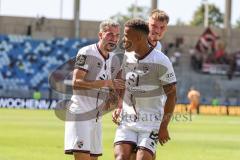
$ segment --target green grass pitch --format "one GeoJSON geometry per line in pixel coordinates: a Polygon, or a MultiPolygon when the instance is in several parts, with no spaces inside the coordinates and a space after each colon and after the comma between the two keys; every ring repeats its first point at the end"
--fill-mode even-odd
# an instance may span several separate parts
{"type": "MultiPolygon", "coordinates": [[[[173,120],[169,128],[171,137],[171,141],[163,146],[158,146],[157,153],[157,160],[238,160],[240,157],[240,117],[234,116],[202,116],[193,115],[191,120],[185,121],[179,121],[173,120]]],[[[63,150],[64,122],[56,118],[54,111],[44,110],[32,110],[10,109],[4,109],[0,108],[0,160],[69,160],[74,158],[68,155],[64,155],[63,150]]],[[[103,119],[103,138],[104,150],[103,155],[99,160],[113,160],[113,142],[115,126],[111,121],[111,114],[106,114],[103,119]]]]}

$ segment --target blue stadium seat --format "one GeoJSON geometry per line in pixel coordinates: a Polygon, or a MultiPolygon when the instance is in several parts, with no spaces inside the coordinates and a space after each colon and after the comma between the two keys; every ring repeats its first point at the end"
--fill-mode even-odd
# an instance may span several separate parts
{"type": "Polygon", "coordinates": [[[16,35],[0,35],[0,67],[1,71],[0,76],[0,88],[8,90],[21,89],[29,90],[30,89],[49,90],[48,79],[49,73],[72,57],[76,55],[78,50],[82,47],[96,42],[97,40],[80,39],[58,38],[51,39],[47,40],[35,40],[28,36],[16,35]]]}

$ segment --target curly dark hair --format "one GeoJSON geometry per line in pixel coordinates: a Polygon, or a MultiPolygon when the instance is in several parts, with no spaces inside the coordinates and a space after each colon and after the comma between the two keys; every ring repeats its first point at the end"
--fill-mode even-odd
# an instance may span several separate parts
{"type": "Polygon", "coordinates": [[[149,34],[149,32],[148,23],[141,19],[137,18],[138,19],[132,19],[128,20],[125,24],[125,27],[133,28],[133,29],[141,32],[147,35],[149,34]]]}

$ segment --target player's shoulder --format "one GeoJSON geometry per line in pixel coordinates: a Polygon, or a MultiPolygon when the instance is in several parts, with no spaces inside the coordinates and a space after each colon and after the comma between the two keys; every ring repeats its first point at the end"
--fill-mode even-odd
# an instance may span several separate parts
{"type": "Polygon", "coordinates": [[[154,52],[153,55],[157,58],[162,60],[166,60],[169,59],[165,54],[164,52],[160,51],[159,50],[154,48],[152,52],[154,52]]]}
{"type": "Polygon", "coordinates": [[[155,59],[160,63],[165,63],[163,64],[168,63],[166,64],[171,63],[170,59],[161,51],[160,51],[154,48],[152,52],[154,52],[153,55],[154,55],[154,59],[155,59]]]}
{"type": "Polygon", "coordinates": [[[159,50],[160,52],[162,50],[162,46],[160,42],[158,40],[157,43],[155,47],[155,49],[159,50]]]}
{"type": "Polygon", "coordinates": [[[92,53],[96,51],[96,44],[93,44],[85,46],[80,49],[79,50],[77,54],[77,56],[80,55],[90,55],[95,53],[92,53]]]}

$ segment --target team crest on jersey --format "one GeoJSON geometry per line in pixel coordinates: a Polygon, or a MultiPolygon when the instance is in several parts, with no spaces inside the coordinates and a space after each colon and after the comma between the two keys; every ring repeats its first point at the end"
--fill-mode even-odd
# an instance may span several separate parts
{"type": "Polygon", "coordinates": [[[97,64],[98,69],[99,68],[101,68],[101,63],[99,61],[97,64]]]}
{"type": "Polygon", "coordinates": [[[84,143],[83,142],[82,140],[81,140],[77,142],[77,146],[80,148],[82,148],[84,143]]]}
{"type": "Polygon", "coordinates": [[[82,55],[78,56],[76,61],[76,65],[83,66],[85,64],[86,60],[86,55],[82,55]]]}

